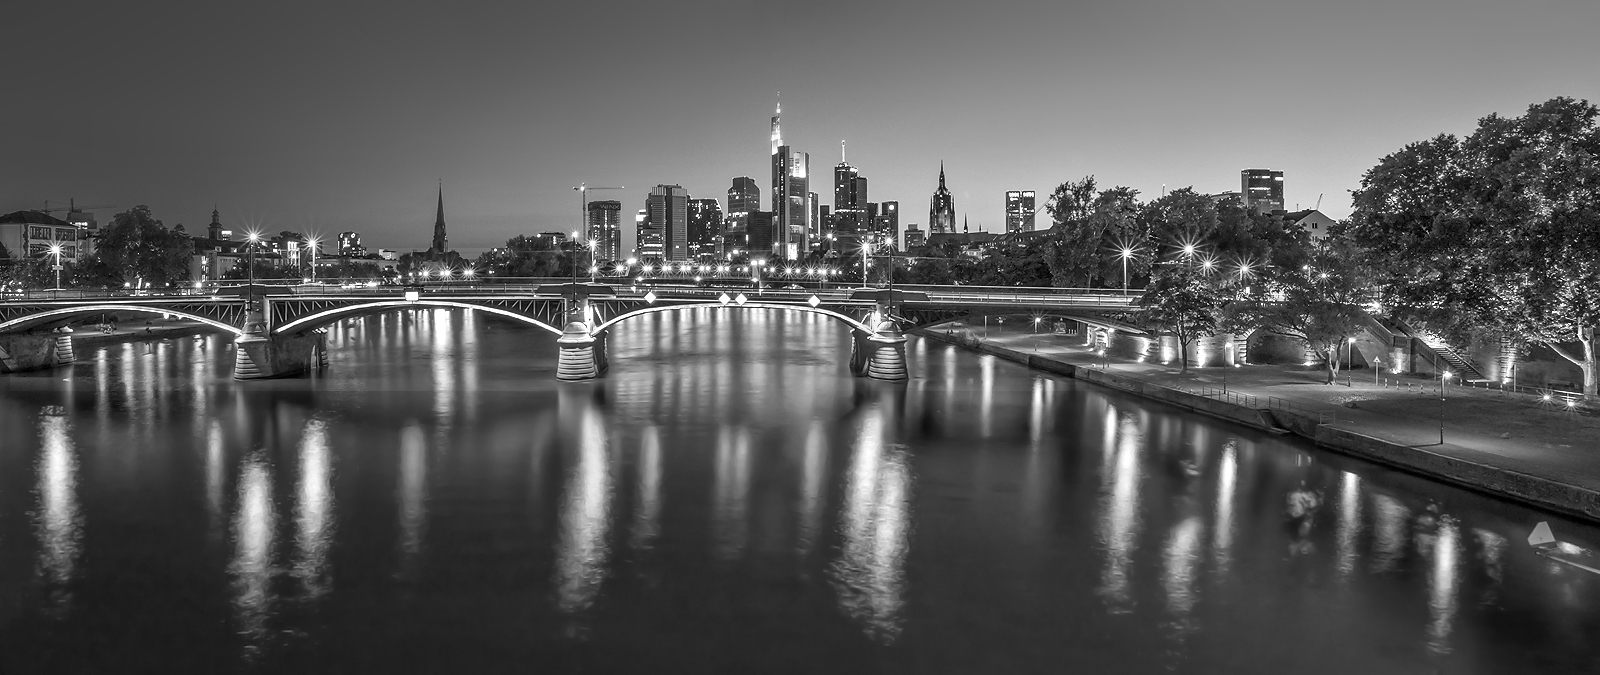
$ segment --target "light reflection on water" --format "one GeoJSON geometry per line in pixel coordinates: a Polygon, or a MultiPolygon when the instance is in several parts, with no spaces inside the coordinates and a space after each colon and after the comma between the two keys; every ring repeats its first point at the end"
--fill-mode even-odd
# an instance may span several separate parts
{"type": "MultiPolygon", "coordinates": [[[[41,632],[127,609],[120,598],[133,596],[161,622],[187,627],[182,648],[268,661],[359,653],[401,670],[407,662],[385,635],[396,634],[472,671],[527,663],[530,643],[572,669],[648,671],[662,662],[620,666],[602,655],[652,650],[706,669],[770,670],[767,646],[784,646],[784,667],[819,672],[876,658],[902,670],[1032,672],[1076,661],[1096,671],[1228,670],[1218,655],[1246,651],[1264,671],[1313,672],[1453,670],[1471,662],[1545,665],[1548,673],[1597,665],[1583,628],[1596,622],[1597,581],[1534,556],[1520,543],[1534,521],[1552,518],[1564,539],[1600,543],[1595,529],[1340,458],[934,343],[911,342],[913,381],[899,386],[850,377],[848,337],[824,317],[732,309],[668,314],[619,325],[611,344],[614,372],[599,383],[555,384],[552,344],[545,336],[461,312],[429,311],[354,319],[329,330],[331,369],[311,379],[236,384],[227,340],[213,337],[79,350],[83,362],[48,376],[11,376],[0,399],[0,641],[87,653],[81,631],[41,632]],[[118,587],[107,578],[169,579],[155,565],[183,567],[183,586],[118,587]],[[209,625],[232,625],[233,644],[205,637],[209,625]],[[1070,639],[1088,626],[1097,637],[1092,647],[1070,639]]],[[[168,634],[156,634],[138,649],[179,649],[168,634]]]]}

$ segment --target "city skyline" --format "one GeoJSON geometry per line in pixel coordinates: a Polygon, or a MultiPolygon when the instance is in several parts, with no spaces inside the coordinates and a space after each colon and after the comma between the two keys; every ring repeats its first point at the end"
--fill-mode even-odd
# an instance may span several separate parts
{"type": "MultiPolygon", "coordinates": [[[[3,142],[13,161],[0,174],[0,211],[43,208],[45,201],[112,205],[99,218],[145,203],[167,224],[202,229],[216,203],[229,230],[361,232],[370,248],[427,249],[440,179],[452,189],[450,246],[471,255],[519,234],[581,228],[583,217],[569,193],[579,183],[629,186],[604,197],[639,205],[654,184],[680,184],[695,198],[722,198],[732,176],[763,176],[757,147],[781,90],[789,145],[822,158],[842,138],[879,199],[918,204],[932,192],[942,159],[961,219],[989,231],[1003,231],[1006,190],[1035,190],[1042,201],[1058,183],[1094,174],[1101,185],[1129,185],[1150,198],[1185,185],[1209,193],[1235,190],[1240,169],[1265,166],[1285,172],[1287,210],[1321,205],[1335,219],[1349,214],[1348,192],[1383,155],[1416,138],[1468,132],[1485,110],[1510,114],[1555,95],[1600,99],[1586,66],[1600,60],[1600,49],[1579,37],[1600,19],[1594,3],[1403,3],[1285,7],[1265,17],[1248,1],[1198,3],[1148,2],[1117,8],[1018,2],[1002,8],[863,6],[859,23],[834,31],[781,77],[743,77],[760,70],[760,59],[727,59],[764,40],[745,28],[772,24],[776,11],[719,12],[717,3],[690,3],[667,23],[693,25],[708,18],[732,40],[718,49],[676,45],[667,56],[689,72],[719,72],[729,85],[713,106],[692,87],[657,82],[641,47],[623,47],[574,73],[541,65],[572,49],[577,37],[553,35],[529,48],[518,32],[602,16],[579,8],[529,15],[526,9],[428,11],[401,7],[367,31],[345,32],[367,18],[352,9],[331,8],[327,19],[309,23],[292,11],[245,16],[90,4],[95,21],[77,22],[70,46],[51,32],[84,9],[69,2],[26,9],[19,18],[20,49],[48,55],[7,69],[18,89],[62,92],[61,103],[8,110],[15,133],[3,142]],[[1219,86],[1263,52],[1250,88],[1219,86]],[[142,34],[148,47],[127,55],[117,47],[123,31],[142,34]],[[635,90],[663,99],[663,106],[629,106],[635,90]],[[1510,49],[1458,36],[1490,34],[1510,49]],[[1025,105],[996,107],[1022,89],[1025,105]],[[1241,45],[1214,38],[1235,33],[1252,37],[1241,45]],[[318,46],[279,55],[276,44],[318,46]],[[862,45],[859,51],[825,49],[833,43],[862,45]],[[1505,82],[1496,88],[1476,87],[1483,77],[1505,82]],[[947,41],[920,39],[961,29],[947,41]]],[[[621,46],[635,44],[651,22],[607,12],[605,24],[621,46]]],[[[820,11],[793,19],[801,30],[829,15],[820,11]]]]}

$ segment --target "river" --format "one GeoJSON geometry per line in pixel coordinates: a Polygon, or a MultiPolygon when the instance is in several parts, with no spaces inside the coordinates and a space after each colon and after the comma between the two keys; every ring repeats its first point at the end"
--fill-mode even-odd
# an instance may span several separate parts
{"type": "Polygon", "coordinates": [[[330,368],[306,378],[236,383],[230,345],[218,336],[123,344],[82,352],[73,366],[0,380],[0,672],[624,672],[1233,673],[1600,672],[1600,577],[1537,557],[1524,541],[1535,522],[1548,519],[1562,540],[1600,544],[1598,529],[1193,414],[913,337],[908,384],[851,377],[849,334],[828,317],[775,310],[715,310],[647,315],[614,328],[610,376],[591,383],[556,383],[554,337],[458,310],[427,310],[349,320],[330,329],[330,368]]]}

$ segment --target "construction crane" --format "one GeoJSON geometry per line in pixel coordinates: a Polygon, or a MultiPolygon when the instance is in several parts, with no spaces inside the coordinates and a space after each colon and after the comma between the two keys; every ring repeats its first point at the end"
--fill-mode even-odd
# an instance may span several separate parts
{"type": "Polygon", "coordinates": [[[77,207],[74,200],[69,199],[69,205],[65,207],[50,208],[51,201],[46,200],[44,209],[38,211],[42,213],[64,212],[80,212],[90,210],[117,208],[115,205],[104,205],[77,207]]]}

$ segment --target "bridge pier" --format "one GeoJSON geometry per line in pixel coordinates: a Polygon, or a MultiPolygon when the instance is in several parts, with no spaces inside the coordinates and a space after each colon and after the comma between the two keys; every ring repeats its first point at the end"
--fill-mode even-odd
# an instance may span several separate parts
{"type": "Polygon", "coordinates": [[[858,346],[864,346],[866,359],[864,375],[874,379],[893,381],[903,381],[909,379],[905,353],[906,338],[893,320],[883,320],[875,328],[874,333],[858,340],[858,346]]]}
{"type": "Polygon", "coordinates": [[[590,334],[589,324],[575,319],[567,324],[562,335],[557,341],[559,350],[556,376],[561,381],[578,381],[598,378],[606,369],[607,362],[604,352],[604,339],[590,334]]]}
{"type": "Polygon", "coordinates": [[[240,380],[265,379],[297,375],[326,365],[326,335],[320,331],[300,335],[269,337],[257,334],[246,334],[236,339],[234,378],[240,380]]]}
{"type": "Polygon", "coordinates": [[[75,359],[70,335],[62,334],[13,334],[0,336],[0,373],[8,373],[49,368],[72,363],[75,359]]]}

